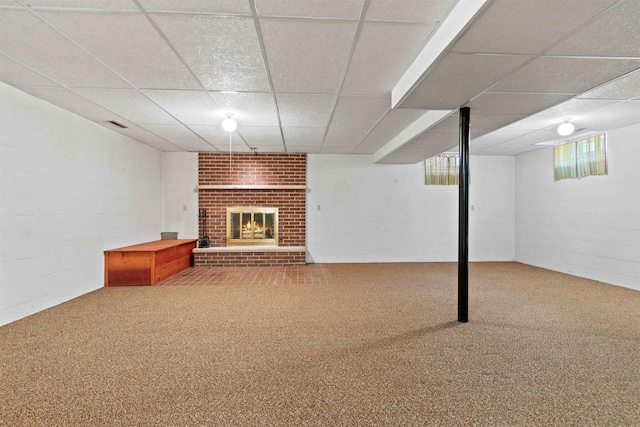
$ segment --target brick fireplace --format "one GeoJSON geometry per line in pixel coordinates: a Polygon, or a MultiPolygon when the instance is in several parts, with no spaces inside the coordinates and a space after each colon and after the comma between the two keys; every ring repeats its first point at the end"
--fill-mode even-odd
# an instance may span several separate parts
{"type": "MultiPolygon", "coordinates": [[[[200,236],[204,233],[210,237],[210,248],[198,248],[194,250],[195,266],[251,266],[300,265],[306,263],[306,154],[293,153],[234,153],[230,159],[228,153],[199,153],[199,177],[198,182],[199,208],[207,210],[207,227],[204,231],[200,222],[200,236]],[[230,226],[227,222],[229,209],[233,210],[242,209],[253,212],[261,212],[269,209],[277,211],[277,242],[272,245],[254,244],[233,244],[229,239],[230,226]]],[[[256,214],[251,221],[261,218],[266,222],[267,216],[260,217],[256,214]]]]}

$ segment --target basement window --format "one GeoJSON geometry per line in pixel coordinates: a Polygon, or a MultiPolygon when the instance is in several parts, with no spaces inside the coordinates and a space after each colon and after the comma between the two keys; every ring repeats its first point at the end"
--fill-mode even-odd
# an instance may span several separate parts
{"type": "Polygon", "coordinates": [[[454,156],[438,155],[425,160],[425,185],[459,185],[459,156],[454,156]]]}
{"type": "Polygon", "coordinates": [[[425,167],[424,183],[427,185],[458,185],[459,180],[458,177],[459,172],[460,156],[434,156],[424,161],[425,167]]]}
{"type": "Polygon", "coordinates": [[[581,178],[593,175],[607,175],[607,163],[606,134],[602,133],[578,140],[555,146],[554,147],[554,181],[565,179],[576,178],[581,178]]]}

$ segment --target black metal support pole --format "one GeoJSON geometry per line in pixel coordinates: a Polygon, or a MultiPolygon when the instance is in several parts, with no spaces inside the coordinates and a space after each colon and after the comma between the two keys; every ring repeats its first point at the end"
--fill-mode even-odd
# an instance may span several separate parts
{"type": "Polygon", "coordinates": [[[459,171],[459,213],[458,236],[458,322],[468,322],[468,223],[469,201],[469,160],[470,108],[464,107],[460,108],[459,143],[459,152],[460,156],[459,171]]]}

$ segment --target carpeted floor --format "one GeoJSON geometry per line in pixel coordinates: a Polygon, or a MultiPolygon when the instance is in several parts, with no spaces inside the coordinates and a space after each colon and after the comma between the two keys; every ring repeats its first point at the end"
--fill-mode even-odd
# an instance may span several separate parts
{"type": "Polygon", "coordinates": [[[336,264],[291,268],[268,274],[265,269],[192,269],[157,287],[108,287],[0,328],[0,426],[379,426],[513,426],[640,426],[640,292],[514,263],[475,263],[470,266],[470,323],[456,323],[456,263],[411,263],[407,264],[336,264]],[[189,276],[204,286],[165,286],[189,284],[189,276]]]}

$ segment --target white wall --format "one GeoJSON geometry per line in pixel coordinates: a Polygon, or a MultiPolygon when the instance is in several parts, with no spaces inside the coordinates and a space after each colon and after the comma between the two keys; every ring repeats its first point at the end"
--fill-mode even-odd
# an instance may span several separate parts
{"type": "Polygon", "coordinates": [[[198,183],[198,153],[168,153],[162,153],[163,175],[163,231],[178,232],[178,238],[198,238],[198,193],[194,191],[198,183]]]}
{"type": "MultiPolygon", "coordinates": [[[[452,261],[457,260],[458,186],[425,186],[424,181],[424,162],[413,165],[387,165],[371,163],[370,155],[308,155],[307,234],[308,261],[320,263],[355,262],[452,261]]],[[[470,261],[496,261],[515,260],[515,231],[514,218],[515,196],[515,161],[513,157],[471,157],[470,202],[474,209],[470,214],[470,261]]]]}
{"type": "Polygon", "coordinates": [[[161,238],[161,153],[153,149],[8,86],[0,84],[0,324],[4,324],[65,301],[103,286],[103,250],[161,238]]]}
{"type": "Polygon", "coordinates": [[[553,182],[553,152],[550,148],[517,156],[516,163],[517,196],[516,201],[516,228],[517,232],[516,261],[596,280],[640,290],[640,124],[608,131],[608,175],[565,180],[553,182]]]}

